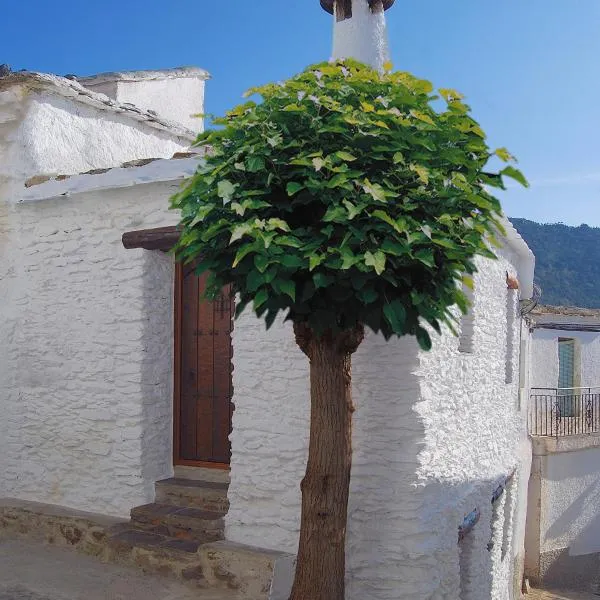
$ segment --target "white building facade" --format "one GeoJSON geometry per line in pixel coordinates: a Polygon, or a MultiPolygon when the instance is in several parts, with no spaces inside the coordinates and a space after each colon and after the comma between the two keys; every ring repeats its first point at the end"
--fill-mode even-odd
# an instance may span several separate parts
{"type": "MultiPolygon", "coordinates": [[[[202,159],[185,153],[203,124],[191,115],[203,112],[205,72],[194,68],[164,72],[109,74],[77,81],[29,72],[0,78],[0,403],[0,497],[19,498],[123,517],[131,508],[154,501],[154,482],[171,476],[175,465],[231,470],[225,532],[227,541],[292,553],[296,552],[300,514],[300,483],[305,467],[308,440],[309,382],[307,361],[295,344],[290,327],[280,322],[266,332],[263,323],[247,311],[236,322],[230,337],[233,353],[206,357],[228,382],[233,365],[233,413],[222,405],[211,413],[194,412],[194,431],[189,435],[183,404],[188,336],[201,358],[205,329],[196,313],[189,328],[181,325],[188,304],[199,306],[200,280],[189,290],[171,256],[146,244],[125,250],[122,233],[175,226],[178,215],[168,210],[168,199],[202,159]],[[230,431],[231,454],[223,459],[223,431],[230,431]],[[202,426],[208,420],[212,446],[206,448],[202,426]]],[[[410,337],[389,341],[369,333],[353,359],[355,412],[354,453],[347,540],[347,599],[502,600],[518,598],[524,555],[526,494],[531,452],[526,430],[528,371],[522,364],[528,350],[528,329],[523,327],[518,301],[532,297],[534,256],[509,223],[498,261],[479,259],[471,313],[460,320],[460,338],[434,335],[434,350],[423,354],[410,337]]],[[[374,32],[384,33],[383,7],[354,15],[373,18],[374,32]]],[[[229,408],[231,387],[220,391],[229,408]]],[[[382,61],[387,50],[382,44],[375,60],[382,61]]]]}
{"type": "Polygon", "coordinates": [[[576,308],[540,306],[531,314],[532,336],[531,381],[532,385],[529,414],[529,427],[533,437],[533,460],[529,492],[526,546],[526,574],[533,581],[545,585],[600,592],[597,566],[600,556],[600,519],[598,515],[600,494],[600,311],[576,308]]]}

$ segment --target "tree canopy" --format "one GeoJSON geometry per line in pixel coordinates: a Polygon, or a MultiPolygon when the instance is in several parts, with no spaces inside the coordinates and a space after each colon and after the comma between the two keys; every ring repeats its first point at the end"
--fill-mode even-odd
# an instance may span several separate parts
{"type": "Polygon", "coordinates": [[[506,149],[490,150],[485,135],[458,92],[444,88],[435,92],[432,84],[405,72],[378,72],[353,60],[317,64],[282,83],[273,83],[249,90],[252,99],[213,121],[218,127],[200,135],[197,143],[212,148],[205,161],[170,205],[181,212],[182,235],[176,250],[181,260],[198,260],[197,272],[210,271],[206,294],[214,297],[228,283],[239,294],[238,315],[249,303],[270,327],[279,312],[319,333],[344,331],[363,324],[388,338],[394,335],[415,335],[423,348],[430,349],[431,341],[423,321],[439,332],[442,322],[452,327],[454,317],[450,307],[458,304],[464,312],[468,305],[461,285],[475,270],[475,256],[495,257],[489,244],[500,228],[501,205],[489,188],[504,188],[503,177],[510,177],[526,185],[523,175],[511,164],[493,173],[486,167],[493,156],[509,164],[514,159],[506,149]]]}

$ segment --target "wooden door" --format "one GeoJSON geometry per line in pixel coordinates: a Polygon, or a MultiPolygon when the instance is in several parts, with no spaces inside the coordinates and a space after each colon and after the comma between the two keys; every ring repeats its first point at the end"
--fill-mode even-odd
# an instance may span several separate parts
{"type": "Polygon", "coordinates": [[[232,351],[231,336],[233,313],[233,301],[229,288],[225,289],[219,298],[213,302],[202,300],[207,275],[198,276],[194,274],[193,266],[177,264],[175,291],[175,402],[174,460],[175,464],[206,466],[228,466],[230,461],[230,446],[228,438],[231,430],[232,402],[232,351]]]}

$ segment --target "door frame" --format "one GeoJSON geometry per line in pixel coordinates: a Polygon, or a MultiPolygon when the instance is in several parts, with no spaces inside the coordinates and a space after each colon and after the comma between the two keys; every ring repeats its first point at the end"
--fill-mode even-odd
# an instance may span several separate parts
{"type": "Polygon", "coordinates": [[[178,260],[175,264],[174,289],[174,373],[173,389],[174,393],[173,410],[173,464],[176,466],[188,466],[226,470],[230,470],[230,464],[224,463],[202,461],[198,461],[181,458],[181,439],[180,435],[181,419],[181,373],[182,359],[181,354],[183,302],[183,265],[178,260]]]}

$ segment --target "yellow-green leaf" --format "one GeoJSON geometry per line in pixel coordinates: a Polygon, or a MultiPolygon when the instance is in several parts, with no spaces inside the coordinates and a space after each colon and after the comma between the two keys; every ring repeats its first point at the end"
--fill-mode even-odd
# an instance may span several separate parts
{"type": "Polygon", "coordinates": [[[378,275],[381,275],[385,269],[386,261],[386,255],[382,251],[378,251],[374,253],[367,251],[365,254],[365,265],[373,267],[378,275]]]}

